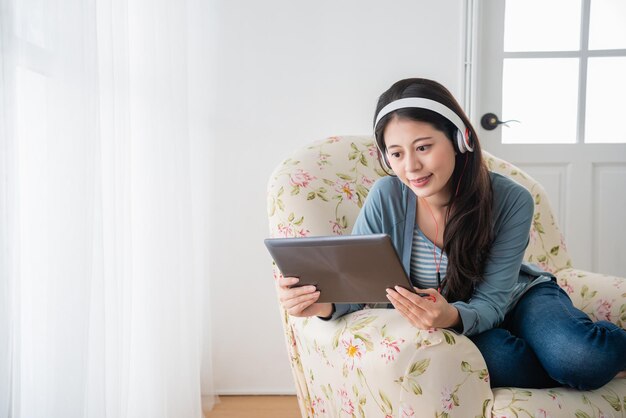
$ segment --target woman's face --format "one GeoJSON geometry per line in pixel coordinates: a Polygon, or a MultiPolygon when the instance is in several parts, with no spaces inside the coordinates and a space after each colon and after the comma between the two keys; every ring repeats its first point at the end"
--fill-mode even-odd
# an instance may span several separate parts
{"type": "Polygon", "coordinates": [[[387,125],[384,130],[384,134],[387,158],[391,167],[396,175],[419,197],[428,198],[429,202],[442,205],[448,201],[452,193],[450,182],[455,165],[455,151],[452,143],[443,132],[436,129],[429,123],[394,117],[387,125]]]}

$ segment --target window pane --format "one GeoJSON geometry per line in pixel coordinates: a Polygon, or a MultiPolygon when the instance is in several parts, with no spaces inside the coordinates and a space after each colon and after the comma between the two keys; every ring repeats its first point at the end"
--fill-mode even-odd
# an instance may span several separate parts
{"type": "Polygon", "coordinates": [[[590,20],[589,49],[626,49],[626,1],[622,0],[591,0],[590,20]]]}
{"type": "Polygon", "coordinates": [[[505,8],[505,20],[504,51],[564,51],[579,50],[580,45],[580,22],[581,4],[580,0],[507,0],[505,8]]]}
{"type": "Polygon", "coordinates": [[[587,90],[587,101],[585,127],[585,143],[626,143],[626,130],[622,127],[626,111],[623,103],[626,96],[626,80],[624,76],[626,72],[626,57],[605,57],[601,58],[589,58],[588,65],[587,90]]]}
{"type": "Polygon", "coordinates": [[[575,143],[577,126],[578,74],[579,64],[578,58],[556,58],[552,59],[505,59],[503,71],[503,97],[502,120],[516,119],[522,123],[511,122],[508,127],[502,126],[502,142],[510,144],[551,143],[575,143]]]}

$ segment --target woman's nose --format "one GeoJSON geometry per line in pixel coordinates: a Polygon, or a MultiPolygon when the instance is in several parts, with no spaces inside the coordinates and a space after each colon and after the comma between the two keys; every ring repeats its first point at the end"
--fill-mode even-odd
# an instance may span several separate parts
{"type": "Polygon", "coordinates": [[[421,167],[421,162],[420,162],[418,157],[413,155],[410,155],[406,160],[406,170],[410,172],[413,171],[419,170],[421,167]]]}

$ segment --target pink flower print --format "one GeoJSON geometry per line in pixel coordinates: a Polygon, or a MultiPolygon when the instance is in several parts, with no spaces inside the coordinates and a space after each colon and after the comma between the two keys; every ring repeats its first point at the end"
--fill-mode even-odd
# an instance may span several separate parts
{"type": "Polygon", "coordinates": [[[353,337],[349,337],[348,339],[343,339],[342,342],[344,348],[342,351],[343,356],[346,360],[347,364],[352,371],[356,362],[360,361],[365,353],[365,346],[361,340],[353,337]]]}
{"type": "Polygon", "coordinates": [[[412,407],[406,405],[402,405],[400,409],[400,414],[401,412],[400,418],[408,418],[415,417],[415,413],[412,407]]]}
{"type": "Polygon", "coordinates": [[[329,143],[333,143],[338,142],[340,141],[340,137],[333,136],[335,137],[329,137],[326,142],[329,143]]]}
{"type": "Polygon", "coordinates": [[[295,172],[290,175],[290,184],[293,186],[303,187],[304,188],[308,186],[310,182],[316,179],[316,177],[311,175],[307,171],[298,168],[295,172]]]}
{"type": "Polygon", "coordinates": [[[552,400],[556,402],[559,409],[562,409],[562,405],[560,401],[555,393],[550,393],[549,395],[552,400]]]}
{"type": "Polygon", "coordinates": [[[286,225],[282,223],[277,225],[278,235],[280,237],[304,237],[310,235],[310,230],[302,228],[298,230],[295,230],[293,224],[289,223],[286,225]]]}
{"type": "Polygon", "coordinates": [[[361,180],[362,184],[366,187],[370,187],[373,185],[374,181],[374,180],[369,178],[365,176],[362,176],[361,180]]]}
{"type": "Polygon", "coordinates": [[[284,225],[283,223],[279,223],[277,227],[278,231],[278,235],[281,237],[289,237],[293,236],[293,230],[292,225],[288,224],[289,225],[284,225]]]}
{"type": "Polygon", "coordinates": [[[530,233],[530,245],[535,245],[539,237],[539,235],[535,228],[531,228],[530,233]]]}
{"type": "Polygon", "coordinates": [[[341,225],[336,221],[329,221],[329,224],[330,222],[332,228],[333,234],[338,235],[343,235],[343,229],[341,225]]]}
{"type": "Polygon", "coordinates": [[[574,292],[574,288],[568,283],[561,286],[563,290],[565,290],[568,295],[572,295],[574,292]]]}
{"type": "Polygon", "coordinates": [[[395,360],[395,355],[401,351],[398,345],[404,343],[404,339],[395,340],[391,340],[387,337],[379,343],[383,346],[384,352],[380,355],[384,359],[387,365],[389,362],[395,360]]]}
{"type": "Polygon", "coordinates": [[[611,314],[612,302],[609,301],[601,297],[595,304],[595,315],[598,320],[602,320],[611,321],[611,314]]]}
{"type": "Polygon", "coordinates": [[[342,411],[346,412],[348,415],[352,415],[354,412],[354,406],[353,402],[349,399],[347,391],[343,388],[338,391],[341,398],[342,404],[342,411]]]}
{"type": "MultiPolygon", "coordinates": [[[[489,383],[490,377],[490,376],[487,370],[485,368],[485,372],[483,377],[482,378],[483,381],[487,383],[489,383]]],[[[480,378],[480,375],[479,376],[480,378]]]]}
{"type": "Polygon", "coordinates": [[[537,418],[550,418],[550,416],[545,409],[538,409],[535,413],[534,417],[537,418]]]}
{"type": "Polygon", "coordinates": [[[351,201],[355,201],[357,200],[357,196],[355,191],[353,187],[350,183],[343,181],[338,181],[336,184],[335,189],[341,196],[351,201]]]}
{"type": "Polygon", "coordinates": [[[441,395],[442,407],[445,412],[449,412],[453,409],[454,405],[452,397],[452,392],[450,388],[446,387],[444,387],[441,392],[441,395]]]}
{"type": "Polygon", "coordinates": [[[311,402],[311,412],[314,417],[317,414],[321,414],[326,413],[325,407],[324,400],[318,396],[311,402]]]}
{"type": "Polygon", "coordinates": [[[372,157],[377,157],[378,153],[378,149],[376,145],[377,144],[373,144],[368,147],[368,154],[372,157]]]}

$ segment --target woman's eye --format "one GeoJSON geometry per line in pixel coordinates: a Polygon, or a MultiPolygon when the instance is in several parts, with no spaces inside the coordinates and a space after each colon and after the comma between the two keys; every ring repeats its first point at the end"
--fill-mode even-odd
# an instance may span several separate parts
{"type": "Polygon", "coordinates": [[[423,145],[418,147],[417,146],[417,150],[422,152],[427,150],[430,146],[431,145],[423,145]]]}
{"type": "Polygon", "coordinates": [[[397,152],[393,153],[391,153],[391,156],[394,158],[399,158],[400,156],[401,155],[397,152]]]}

